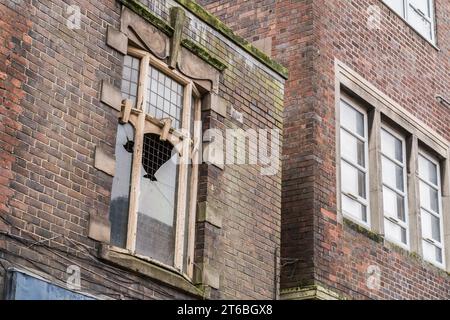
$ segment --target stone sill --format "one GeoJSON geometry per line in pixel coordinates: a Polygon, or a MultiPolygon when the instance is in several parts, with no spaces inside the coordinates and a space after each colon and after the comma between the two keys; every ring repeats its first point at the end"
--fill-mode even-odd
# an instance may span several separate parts
{"type": "Polygon", "coordinates": [[[421,264],[426,268],[439,273],[442,276],[449,277],[450,273],[445,267],[441,265],[435,264],[426,260],[421,256],[414,252],[409,248],[403,247],[385,238],[381,235],[374,232],[370,230],[366,227],[359,224],[345,217],[343,220],[344,225],[350,229],[360,234],[381,245],[385,248],[391,251],[394,251],[400,254],[409,259],[412,259],[421,264]]]}
{"type": "Polygon", "coordinates": [[[346,300],[345,298],[334,292],[319,285],[312,285],[310,286],[302,287],[286,289],[282,290],[280,296],[281,300],[346,300]]]}
{"type": "Polygon", "coordinates": [[[102,243],[99,250],[100,259],[128,270],[145,276],[176,289],[178,289],[184,292],[199,298],[204,298],[205,294],[204,290],[196,286],[179,273],[177,271],[166,268],[155,263],[138,256],[132,255],[129,251],[102,243]]]}
{"type": "Polygon", "coordinates": [[[348,218],[344,217],[343,221],[345,226],[354,231],[365,236],[373,241],[377,243],[384,243],[384,238],[376,233],[370,230],[366,227],[359,224],[353,221],[348,218]]]}

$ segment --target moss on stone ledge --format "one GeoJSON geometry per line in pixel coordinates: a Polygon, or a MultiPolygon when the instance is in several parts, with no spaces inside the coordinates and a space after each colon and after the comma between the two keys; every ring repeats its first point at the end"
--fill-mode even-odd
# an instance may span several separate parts
{"type": "Polygon", "coordinates": [[[367,229],[363,227],[348,219],[344,218],[344,224],[351,229],[361,234],[378,243],[383,243],[384,239],[382,236],[367,229]]]}
{"type": "Polygon", "coordinates": [[[155,15],[146,7],[137,0],[119,0],[121,3],[150,23],[156,27],[170,37],[172,37],[174,30],[170,25],[155,15]]]}
{"type": "Polygon", "coordinates": [[[287,68],[283,66],[269,57],[250,43],[242,38],[238,36],[228,27],[220,20],[194,1],[190,0],[174,0],[178,3],[184,7],[200,19],[216,30],[218,31],[249,53],[259,61],[278,73],[286,79],[288,76],[288,72],[287,68]]]}
{"type": "Polygon", "coordinates": [[[427,261],[416,252],[413,252],[399,246],[394,243],[390,242],[389,241],[385,247],[387,247],[391,250],[403,255],[404,256],[409,258],[410,259],[415,260],[416,263],[419,263],[426,268],[438,273],[442,277],[449,277],[450,273],[443,269],[427,261]]]}
{"type": "Polygon", "coordinates": [[[400,254],[404,256],[409,259],[414,260],[415,262],[420,264],[428,269],[432,270],[435,272],[439,273],[440,276],[445,277],[449,277],[450,273],[442,269],[427,261],[417,253],[410,251],[399,246],[394,243],[387,241],[385,243],[383,236],[375,233],[363,227],[348,219],[344,218],[344,224],[351,229],[357,232],[366,236],[372,240],[378,243],[384,243],[385,250],[389,250],[389,252],[395,252],[400,254]]]}
{"type": "MultiPolygon", "coordinates": [[[[174,0],[178,3],[192,13],[201,20],[225,36],[254,57],[256,59],[279,74],[287,80],[289,70],[269,57],[250,43],[237,35],[221,21],[194,1],[190,0],[174,0]]],[[[120,0],[118,1],[169,36],[173,36],[174,30],[169,24],[155,15],[145,6],[137,0],[120,0]]],[[[186,39],[182,45],[192,51],[219,70],[227,68],[222,62],[215,58],[204,48],[186,39]]]]}
{"type": "Polygon", "coordinates": [[[188,39],[184,39],[181,43],[182,45],[193,53],[201,58],[220,71],[224,71],[227,67],[223,62],[216,58],[211,55],[206,49],[192,41],[188,39]]]}

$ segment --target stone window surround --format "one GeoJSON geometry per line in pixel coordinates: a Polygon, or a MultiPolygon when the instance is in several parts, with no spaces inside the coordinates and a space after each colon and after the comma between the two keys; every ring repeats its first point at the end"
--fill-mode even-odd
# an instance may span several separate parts
{"type": "MultiPolygon", "coordinates": [[[[341,210],[340,146],[339,128],[340,124],[340,102],[342,96],[346,96],[359,104],[363,104],[367,109],[369,117],[369,156],[370,172],[376,172],[376,175],[371,175],[370,184],[370,202],[371,210],[370,231],[378,235],[384,235],[384,216],[382,208],[381,154],[380,150],[381,128],[382,124],[387,124],[404,132],[407,146],[407,162],[408,170],[407,174],[410,239],[410,251],[417,254],[423,258],[422,249],[422,234],[420,222],[420,205],[418,195],[419,182],[417,166],[417,159],[420,148],[430,151],[440,160],[442,183],[443,232],[444,254],[444,266],[432,264],[440,268],[450,272],[450,143],[432,129],[378,89],[363,77],[340,61],[335,60],[335,85],[336,135],[336,158],[337,212],[338,222],[342,224],[351,218],[344,216],[341,210]]],[[[352,220],[366,230],[368,227],[352,220]]],[[[388,241],[383,238],[383,242],[387,245],[388,241]]]]}
{"type": "MultiPolygon", "coordinates": [[[[168,285],[182,290],[190,294],[203,297],[208,291],[208,287],[217,287],[216,274],[203,265],[194,271],[194,251],[196,222],[211,222],[207,219],[201,220],[200,215],[197,211],[197,192],[199,167],[195,164],[192,168],[191,181],[178,182],[186,186],[189,184],[190,192],[189,208],[177,208],[177,216],[180,212],[186,214],[189,220],[188,237],[184,237],[184,219],[177,218],[176,234],[175,267],[170,267],[146,257],[140,256],[134,253],[135,245],[135,238],[137,223],[136,214],[130,214],[136,210],[137,201],[136,192],[136,182],[131,181],[129,219],[127,238],[127,248],[124,249],[109,245],[109,240],[101,242],[100,257],[109,262],[150,277],[168,285]],[[184,246],[183,241],[188,241],[188,267],[186,273],[182,272],[183,257],[182,253],[184,246]]],[[[195,81],[191,79],[174,69],[170,69],[166,63],[157,58],[149,52],[129,45],[127,53],[142,60],[140,66],[151,65],[179,82],[185,86],[185,98],[184,105],[191,105],[191,96],[195,97],[195,106],[191,106],[191,112],[195,112],[194,119],[198,125],[206,104],[214,103],[211,91],[202,96],[195,81]]],[[[144,128],[162,134],[167,130],[164,122],[143,113],[138,106],[144,103],[138,99],[136,109],[132,108],[130,101],[123,99],[119,116],[120,122],[131,123],[135,129],[136,136],[142,135],[144,128]],[[144,119],[144,124],[139,124],[140,118],[144,119]]],[[[99,169],[103,166],[112,167],[115,161],[113,156],[108,161],[102,149],[96,148],[96,154],[99,161],[97,168],[99,169]]],[[[184,138],[181,132],[170,129],[166,134],[168,140],[175,143],[184,138]]],[[[198,157],[200,148],[194,148],[194,140],[190,139],[190,158],[198,157]]],[[[138,171],[134,169],[141,163],[133,159],[133,173],[138,171]]],[[[140,86],[145,87],[146,76],[145,79],[139,79],[140,86]]],[[[185,200],[176,202],[180,204],[186,204],[185,200]]],[[[198,132],[202,128],[194,128],[194,132],[198,132]]],[[[181,177],[186,170],[180,170],[181,177]]],[[[108,173],[114,177],[113,170],[108,173]]],[[[138,157],[137,151],[133,157],[138,157]]],[[[182,196],[187,194],[181,193],[182,196]]]]}
{"type": "MultiPolygon", "coordinates": [[[[192,81],[175,70],[171,69],[151,54],[145,51],[131,47],[129,47],[128,54],[139,59],[141,64],[136,109],[128,109],[124,106],[121,116],[121,123],[125,122],[124,118],[128,119],[135,129],[135,137],[142,137],[147,133],[159,134],[161,138],[167,140],[175,146],[182,145],[182,150],[178,150],[184,164],[179,166],[176,217],[175,236],[174,269],[179,272],[183,271],[184,247],[184,241],[188,242],[187,260],[188,264],[186,277],[193,279],[194,234],[198,177],[199,166],[197,161],[199,148],[194,145],[194,139],[198,144],[200,127],[198,127],[201,116],[200,94],[192,81]],[[150,65],[164,73],[184,86],[183,121],[186,131],[191,132],[190,123],[191,115],[193,115],[196,127],[192,128],[195,133],[193,138],[184,137],[182,132],[178,132],[170,127],[170,122],[165,122],[161,119],[157,119],[145,114],[145,98],[148,79],[148,70],[150,65]],[[191,181],[187,181],[187,158],[193,159],[191,181]],[[185,224],[188,219],[188,236],[185,235],[185,224]],[[186,202],[188,185],[190,192],[190,199],[186,202]],[[191,97],[194,97],[194,105],[191,107],[191,97]]],[[[141,165],[142,150],[141,139],[137,138],[133,158],[127,238],[127,250],[134,255],[136,243],[139,184],[139,173],[141,165]]]]}
{"type": "MultiPolygon", "coordinates": [[[[195,44],[185,43],[180,32],[185,20],[185,13],[178,7],[171,8],[171,24],[174,28],[174,32],[169,35],[163,32],[151,22],[144,19],[124,6],[122,11],[120,31],[108,26],[106,41],[107,45],[122,55],[127,54],[130,46],[142,51],[152,57],[152,62],[167,73],[185,79],[181,82],[188,82],[197,95],[198,108],[201,112],[216,113],[225,118],[228,117],[228,103],[219,96],[219,80],[221,72],[226,68],[196,49],[195,44]]],[[[110,222],[107,216],[91,213],[89,224],[89,238],[100,242],[99,256],[102,260],[148,277],[192,295],[208,299],[211,289],[220,289],[220,275],[204,258],[191,264],[186,275],[175,268],[166,266],[147,258],[134,255],[130,250],[118,248],[110,245],[110,222]]],[[[120,89],[110,84],[110,81],[103,80],[101,84],[101,94],[100,101],[111,108],[123,120],[129,121],[137,115],[130,102],[123,99],[120,89]]],[[[213,203],[208,202],[198,203],[194,201],[195,207],[190,209],[196,212],[190,222],[192,230],[189,250],[193,253],[194,236],[196,223],[208,223],[214,228],[221,229],[222,213],[216,209],[213,203]]],[[[114,177],[115,158],[100,146],[96,146],[95,153],[94,168],[114,177]]],[[[209,165],[213,165],[224,171],[223,165],[209,156],[203,160],[209,165]]],[[[162,131],[164,127],[164,123],[157,121],[150,121],[162,131]]],[[[206,149],[210,142],[206,141],[198,150],[206,149]]],[[[176,136],[178,132],[174,131],[169,136],[176,136]]]]}

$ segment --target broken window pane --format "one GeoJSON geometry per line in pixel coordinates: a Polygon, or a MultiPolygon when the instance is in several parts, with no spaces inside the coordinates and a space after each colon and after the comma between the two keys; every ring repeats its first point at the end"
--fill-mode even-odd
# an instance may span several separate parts
{"type": "Polygon", "coordinates": [[[146,256],[163,263],[172,266],[174,265],[175,237],[176,209],[176,202],[178,167],[178,154],[173,146],[168,141],[161,141],[159,135],[151,134],[145,134],[144,139],[143,154],[141,172],[137,230],[136,247],[136,252],[141,255],[146,256]]]}
{"type": "Polygon", "coordinates": [[[128,219],[131,172],[133,154],[134,140],[134,128],[129,124],[123,125],[119,124],[117,132],[116,145],[115,149],[116,163],[115,174],[113,182],[110,209],[111,233],[111,244],[118,247],[125,248],[126,246],[128,219]]]}

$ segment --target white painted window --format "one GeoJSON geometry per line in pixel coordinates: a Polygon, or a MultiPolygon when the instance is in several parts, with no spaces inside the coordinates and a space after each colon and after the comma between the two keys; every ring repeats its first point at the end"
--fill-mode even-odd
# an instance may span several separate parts
{"type": "Polygon", "coordinates": [[[383,198],[384,222],[384,232],[387,239],[399,245],[407,248],[409,244],[408,207],[406,171],[406,152],[405,139],[399,134],[390,128],[383,126],[381,133],[381,153],[382,182],[383,186],[382,190],[383,198]]]}
{"type": "Polygon", "coordinates": [[[341,167],[341,187],[342,211],[348,217],[364,225],[369,225],[369,203],[368,180],[368,135],[367,114],[365,110],[341,100],[340,115],[340,141],[341,159],[340,163],[341,167]]]}
{"type": "Polygon", "coordinates": [[[403,18],[416,30],[423,36],[430,41],[435,42],[434,21],[434,11],[433,0],[384,0],[384,2],[403,18]]]}
{"type": "Polygon", "coordinates": [[[435,158],[424,152],[420,152],[419,157],[419,161],[420,205],[422,232],[423,255],[426,260],[439,266],[444,267],[444,251],[443,234],[442,211],[442,196],[440,169],[439,161],[435,158]]]}

